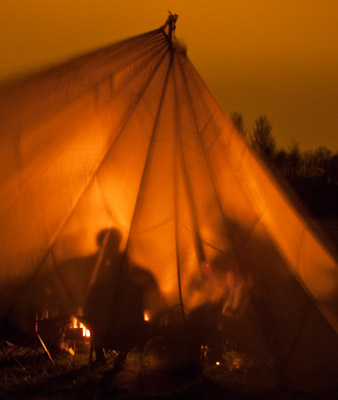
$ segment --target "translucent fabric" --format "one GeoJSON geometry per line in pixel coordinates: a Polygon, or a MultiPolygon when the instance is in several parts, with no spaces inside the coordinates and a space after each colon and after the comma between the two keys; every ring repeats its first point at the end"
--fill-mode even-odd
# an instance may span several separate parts
{"type": "MultiPolygon", "coordinates": [[[[55,318],[86,312],[97,315],[90,323],[107,333],[112,325],[116,329],[132,325],[138,317],[134,311],[140,307],[155,324],[183,329],[210,309],[216,310],[223,319],[222,336],[233,336],[246,351],[276,359],[279,378],[289,386],[306,389],[329,387],[335,384],[338,371],[338,263],[319,240],[262,163],[237,133],[212,96],[178,43],[174,43],[159,29],[108,47],[4,86],[0,92],[0,285],[1,293],[0,318],[23,332],[29,332],[35,312],[55,318]]],[[[209,326],[201,326],[203,317],[198,328],[207,332],[203,339],[208,342],[209,326]]]]}

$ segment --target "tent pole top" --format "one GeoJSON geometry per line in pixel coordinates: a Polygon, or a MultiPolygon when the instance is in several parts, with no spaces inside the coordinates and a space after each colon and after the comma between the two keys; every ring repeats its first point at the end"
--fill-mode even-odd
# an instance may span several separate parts
{"type": "Polygon", "coordinates": [[[175,35],[176,24],[178,17],[178,15],[176,14],[172,14],[171,11],[168,11],[169,13],[168,17],[165,23],[162,27],[162,28],[164,31],[169,40],[170,44],[172,44],[172,40],[175,35]]]}

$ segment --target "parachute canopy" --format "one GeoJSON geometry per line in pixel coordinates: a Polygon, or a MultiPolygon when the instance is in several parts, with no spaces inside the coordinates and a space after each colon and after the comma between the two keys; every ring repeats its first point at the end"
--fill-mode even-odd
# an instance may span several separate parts
{"type": "Polygon", "coordinates": [[[336,383],[338,368],[338,267],[336,261],[316,237],[267,169],[236,131],[215,100],[188,58],[184,48],[166,33],[165,27],[121,42],[4,86],[0,92],[0,281],[1,291],[0,318],[23,332],[30,325],[31,310],[57,317],[73,314],[82,308],[84,315],[97,315],[90,322],[103,332],[133,325],[141,313],[165,326],[186,326],[191,321],[203,331],[203,340],[207,342],[218,319],[223,319],[223,336],[231,336],[248,351],[271,355],[276,359],[285,382],[295,387],[326,387],[336,383]]]}

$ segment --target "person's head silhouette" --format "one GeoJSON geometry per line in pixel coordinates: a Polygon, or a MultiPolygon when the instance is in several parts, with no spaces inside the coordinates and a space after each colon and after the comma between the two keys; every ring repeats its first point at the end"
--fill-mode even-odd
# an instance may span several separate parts
{"type": "Polygon", "coordinates": [[[100,231],[97,236],[96,240],[99,248],[104,248],[106,256],[112,256],[118,254],[122,238],[122,234],[121,233],[118,229],[114,228],[110,229],[108,228],[100,231]]]}

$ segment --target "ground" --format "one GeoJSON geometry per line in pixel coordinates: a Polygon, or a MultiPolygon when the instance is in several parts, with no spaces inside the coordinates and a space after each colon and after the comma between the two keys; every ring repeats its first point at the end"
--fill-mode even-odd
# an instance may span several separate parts
{"type": "Polygon", "coordinates": [[[22,348],[17,355],[16,360],[2,358],[0,369],[1,376],[0,391],[0,398],[6,400],[22,399],[47,400],[104,399],[127,400],[154,399],[170,399],[181,400],[185,399],[200,400],[242,399],[253,400],[263,399],[282,400],[312,400],[316,399],[331,400],[338,398],[338,393],[323,393],[313,396],[297,393],[282,389],[272,381],[268,370],[257,366],[253,360],[235,352],[228,352],[219,365],[206,363],[201,374],[195,375],[151,371],[147,368],[145,359],[141,359],[139,351],[130,352],[125,362],[123,370],[116,374],[111,373],[115,358],[109,358],[107,364],[90,370],[88,366],[88,350],[77,351],[73,357],[67,352],[62,352],[54,357],[54,367],[42,350],[37,353],[23,354],[28,349],[22,348]],[[22,366],[17,365],[17,361],[21,362],[22,366]]]}

